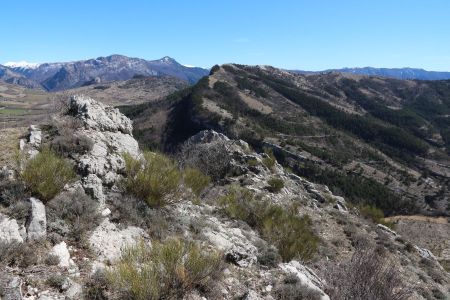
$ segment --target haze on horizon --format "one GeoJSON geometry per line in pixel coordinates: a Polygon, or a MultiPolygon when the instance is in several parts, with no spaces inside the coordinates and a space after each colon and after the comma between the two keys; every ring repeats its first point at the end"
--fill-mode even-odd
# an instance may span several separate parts
{"type": "Polygon", "coordinates": [[[121,3],[108,1],[82,1],[28,1],[2,3],[4,24],[9,24],[1,32],[0,63],[13,61],[46,62],[70,61],[119,54],[152,60],[167,56],[173,57],[182,64],[204,67],[231,62],[245,64],[264,64],[289,69],[309,70],[313,71],[346,67],[379,67],[394,68],[409,67],[437,71],[450,71],[450,41],[447,37],[450,30],[450,21],[447,16],[450,6],[450,2],[442,0],[424,1],[417,0],[379,1],[368,3],[354,0],[334,1],[328,0],[312,2],[287,0],[281,3],[268,0],[258,1],[228,1],[224,3],[202,0],[193,2],[177,1],[143,1],[133,0],[121,3]]]}

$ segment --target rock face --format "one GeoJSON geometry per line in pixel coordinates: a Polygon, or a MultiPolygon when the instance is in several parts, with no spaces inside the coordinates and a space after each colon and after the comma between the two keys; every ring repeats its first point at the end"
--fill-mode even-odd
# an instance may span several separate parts
{"type": "Polygon", "coordinates": [[[73,96],[70,101],[69,112],[72,116],[81,121],[82,127],[77,130],[77,135],[86,137],[93,141],[92,149],[88,153],[75,157],[78,168],[83,177],[81,181],[82,185],[86,192],[99,202],[100,206],[103,206],[105,202],[104,185],[111,187],[120,179],[120,175],[123,171],[125,166],[122,156],[123,153],[128,153],[134,157],[138,157],[140,153],[137,141],[132,137],[132,125],[131,121],[116,109],[104,105],[90,98],[83,96],[73,96]]]}
{"type": "Polygon", "coordinates": [[[323,287],[323,283],[321,279],[309,268],[301,264],[297,261],[291,261],[291,262],[280,265],[280,268],[287,273],[295,275],[299,279],[300,283],[305,285],[314,290],[316,290],[322,293],[321,300],[330,300],[329,296],[324,293],[322,289],[323,287]]]}
{"type": "Polygon", "coordinates": [[[117,260],[120,256],[123,248],[134,244],[141,239],[148,238],[147,234],[140,228],[131,226],[121,230],[107,219],[105,219],[95,230],[89,238],[89,243],[92,249],[98,256],[98,260],[113,262],[117,260]]]}
{"type": "Polygon", "coordinates": [[[31,209],[29,219],[27,225],[27,241],[33,241],[38,240],[46,237],[46,212],[44,204],[38,199],[32,197],[29,200],[31,204],[31,209]]]}
{"type": "Polygon", "coordinates": [[[11,219],[4,215],[0,214],[0,242],[4,242],[8,243],[13,242],[23,242],[23,239],[20,233],[19,227],[17,222],[15,219],[11,219]]]}
{"type": "Polygon", "coordinates": [[[132,125],[131,121],[117,110],[111,107],[107,107],[100,103],[90,98],[82,96],[73,96],[70,101],[70,113],[83,121],[86,129],[91,129],[103,132],[115,132],[119,131],[126,134],[131,134],[132,130],[132,125]]]}

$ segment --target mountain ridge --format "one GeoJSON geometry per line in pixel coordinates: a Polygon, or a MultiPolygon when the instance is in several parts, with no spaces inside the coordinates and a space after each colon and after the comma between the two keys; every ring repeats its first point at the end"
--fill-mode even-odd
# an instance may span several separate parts
{"type": "Polygon", "coordinates": [[[347,73],[370,76],[377,76],[381,77],[398,79],[407,80],[446,80],[450,79],[450,72],[440,71],[430,71],[420,68],[402,67],[404,68],[382,68],[370,67],[348,67],[337,69],[329,69],[321,71],[313,71],[295,70],[291,70],[292,72],[302,74],[317,74],[333,72],[343,73],[347,73]]]}
{"type": "Polygon", "coordinates": [[[90,82],[100,82],[122,80],[127,80],[132,78],[137,75],[144,76],[161,76],[166,75],[176,77],[192,84],[196,83],[200,78],[208,74],[209,70],[197,67],[186,67],[179,63],[174,59],[168,56],[155,60],[147,60],[139,58],[129,57],[122,55],[114,54],[104,57],[99,57],[91,59],[68,62],[63,62],[35,64],[28,64],[33,67],[28,67],[23,63],[18,64],[8,63],[13,67],[1,66],[3,73],[8,73],[8,76],[0,74],[0,79],[11,82],[24,85],[27,87],[40,87],[48,91],[58,91],[82,86],[90,82]]]}
{"type": "Polygon", "coordinates": [[[360,202],[378,206],[388,214],[423,212],[448,214],[447,202],[448,194],[447,188],[450,142],[447,117],[449,81],[416,81],[348,75],[344,73],[336,73],[301,75],[268,66],[260,67],[228,64],[213,67],[210,75],[188,90],[181,91],[158,103],[147,103],[133,108],[124,108],[125,113],[135,121],[135,134],[142,143],[149,146],[176,152],[177,145],[200,130],[211,129],[248,142],[256,149],[271,148],[275,155],[301,176],[312,178],[330,186],[336,192],[360,202]]]}

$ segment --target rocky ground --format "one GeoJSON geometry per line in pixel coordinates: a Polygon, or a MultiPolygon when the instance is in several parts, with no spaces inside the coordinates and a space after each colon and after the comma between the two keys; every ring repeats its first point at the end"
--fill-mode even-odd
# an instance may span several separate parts
{"type": "MultiPolygon", "coordinates": [[[[245,141],[231,140],[215,131],[204,131],[189,139],[184,149],[177,158],[181,165],[188,163],[187,153],[193,153],[193,149],[218,149],[224,160],[212,162],[216,168],[226,165],[226,175],[214,181],[198,198],[188,190],[183,190],[171,204],[158,208],[150,208],[123,191],[122,182],[125,172],[124,152],[138,159],[143,155],[132,135],[132,122],[117,110],[83,96],[71,97],[68,114],[57,116],[50,125],[31,126],[27,139],[20,142],[21,164],[18,170],[2,169],[2,190],[9,191],[20,179],[20,168],[46,146],[69,134],[91,142],[87,151],[76,151],[76,147],[68,148],[64,156],[74,165],[78,176],[52,199],[46,201],[32,197],[26,192],[16,192],[14,201],[2,194],[0,209],[0,299],[116,299],[120,297],[107,286],[97,287],[102,293],[102,297],[92,293],[96,275],[113,267],[120,260],[123,248],[141,242],[149,245],[175,236],[198,244],[203,249],[214,249],[223,255],[223,269],[212,291],[192,289],[184,295],[185,299],[295,299],[310,299],[300,296],[305,290],[317,299],[330,299],[328,294],[337,278],[331,276],[334,269],[347,263],[357,249],[381,248],[399,274],[402,282],[411,291],[409,299],[443,299],[450,294],[450,275],[440,264],[434,253],[411,243],[407,231],[403,230],[401,235],[383,225],[364,219],[357,209],[347,204],[344,198],[333,195],[326,186],[315,184],[291,173],[275,162],[268,164],[271,155],[254,152],[245,141]],[[238,187],[251,191],[261,201],[293,210],[294,215],[309,216],[314,233],[319,239],[317,249],[310,259],[301,262],[298,258],[286,260],[274,259],[272,264],[263,263],[273,247],[256,228],[225,213],[219,199],[233,187],[238,187]],[[275,190],[269,188],[272,177],[282,181],[282,187],[275,190]],[[292,280],[298,287],[293,294],[279,292],[292,286],[292,280]],[[12,244],[16,247],[11,258],[6,255],[12,244]],[[73,211],[84,212],[73,218],[73,211]],[[72,210],[73,203],[77,203],[77,208],[72,210]]],[[[341,278],[341,284],[345,285],[346,278],[341,278]]]]}

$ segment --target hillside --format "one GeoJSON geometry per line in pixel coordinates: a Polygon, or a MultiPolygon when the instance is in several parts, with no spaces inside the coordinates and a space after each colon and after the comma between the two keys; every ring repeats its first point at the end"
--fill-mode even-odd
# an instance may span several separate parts
{"type": "Polygon", "coordinates": [[[135,121],[135,134],[144,145],[175,152],[178,145],[190,136],[203,129],[213,129],[248,142],[256,149],[270,148],[281,162],[295,173],[308,179],[328,185],[333,192],[346,197],[355,205],[370,205],[382,209],[386,215],[416,213],[449,215],[450,143],[449,129],[450,101],[450,81],[406,81],[337,73],[300,75],[269,67],[253,67],[238,65],[225,65],[213,68],[212,75],[203,79],[193,87],[170,96],[165,100],[122,110],[135,121]]]}
{"type": "Polygon", "coordinates": [[[40,87],[48,91],[59,91],[83,86],[89,84],[124,80],[128,80],[136,76],[172,76],[192,84],[197,82],[202,77],[208,74],[208,70],[195,67],[187,67],[180,64],[172,58],[166,57],[153,61],[119,55],[112,55],[105,57],[71,62],[45,63],[31,66],[23,65],[11,65],[11,67],[0,66],[0,78],[7,82],[14,83],[28,87],[40,87]],[[4,73],[2,76],[2,69],[4,73]]]}
{"type": "MultiPolygon", "coordinates": [[[[30,126],[28,133],[20,141],[16,166],[3,168],[0,173],[0,292],[2,299],[74,300],[79,299],[132,299],[141,300],[180,299],[271,299],[345,300],[350,299],[387,300],[411,300],[444,299],[450,288],[448,248],[436,255],[412,240],[406,230],[400,235],[388,227],[394,224],[385,221],[374,211],[352,205],[349,200],[336,195],[325,186],[296,175],[278,163],[272,153],[256,151],[245,141],[231,138],[211,130],[201,131],[187,139],[175,157],[140,149],[132,133],[132,122],[117,110],[85,96],[66,97],[66,106],[60,108],[48,122],[30,126]]],[[[208,89],[205,81],[193,88],[191,100],[200,105],[197,96],[200,88],[208,89]]],[[[230,74],[218,68],[210,79],[223,80],[230,74]]],[[[186,91],[179,94],[182,99],[188,99],[186,91]]]]}

